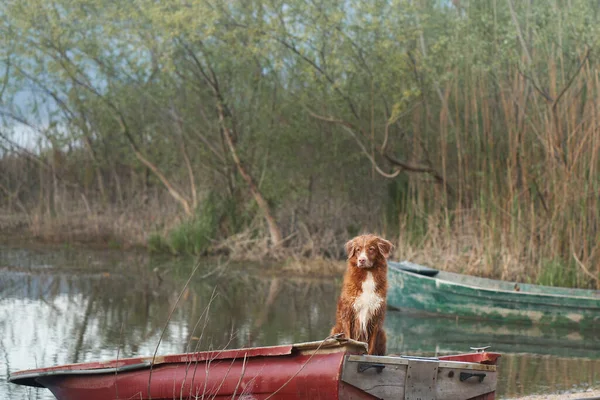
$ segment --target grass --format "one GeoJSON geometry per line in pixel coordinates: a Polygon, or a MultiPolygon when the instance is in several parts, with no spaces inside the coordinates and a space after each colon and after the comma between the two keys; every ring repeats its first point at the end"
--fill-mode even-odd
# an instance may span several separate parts
{"type": "Polygon", "coordinates": [[[565,263],[560,260],[548,260],[542,264],[541,271],[537,279],[537,283],[541,285],[553,286],[576,287],[581,286],[582,282],[580,282],[583,277],[577,272],[579,272],[574,262],[570,263],[565,263]]]}
{"type": "Polygon", "coordinates": [[[189,220],[183,222],[167,234],[166,241],[170,250],[176,254],[182,254],[205,255],[211,244],[211,240],[214,236],[215,226],[213,220],[213,214],[201,212],[189,220]]]}
{"type": "Polygon", "coordinates": [[[147,246],[151,252],[168,252],[178,255],[207,255],[216,251],[213,247],[218,246],[219,239],[223,239],[223,235],[237,235],[248,223],[248,217],[245,211],[230,200],[222,199],[217,195],[211,192],[203,201],[192,217],[184,220],[162,233],[155,232],[148,236],[147,246]]]}

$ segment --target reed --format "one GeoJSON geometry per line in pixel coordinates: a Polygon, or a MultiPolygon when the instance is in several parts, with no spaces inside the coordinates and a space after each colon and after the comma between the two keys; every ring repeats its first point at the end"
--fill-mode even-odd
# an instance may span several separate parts
{"type": "MultiPolygon", "coordinates": [[[[561,56],[551,53],[545,61],[548,67],[544,74],[538,73],[549,93],[543,95],[535,88],[535,84],[514,65],[501,74],[456,67],[444,88],[452,118],[441,105],[429,122],[440,132],[439,139],[416,131],[421,136],[416,139],[425,143],[431,159],[440,160],[448,182],[452,182],[454,192],[450,195],[421,177],[411,176],[405,200],[405,212],[400,218],[401,238],[411,238],[409,247],[417,258],[429,261],[434,265],[502,278],[525,279],[553,285],[576,286],[598,286],[600,248],[598,227],[600,223],[598,160],[600,137],[597,99],[600,89],[599,73],[590,61],[588,49],[581,48],[575,57],[579,64],[567,71],[561,62],[561,56]]],[[[412,120],[422,120],[431,109],[416,107],[413,112],[412,120]]]]}

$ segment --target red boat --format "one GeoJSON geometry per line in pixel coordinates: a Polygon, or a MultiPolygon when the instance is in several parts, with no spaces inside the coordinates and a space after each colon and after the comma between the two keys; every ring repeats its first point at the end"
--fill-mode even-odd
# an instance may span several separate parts
{"type": "Polygon", "coordinates": [[[9,381],[16,384],[48,388],[58,400],[150,399],[155,400],[194,399],[328,399],[385,399],[494,400],[497,378],[496,363],[499,353],[480,352],[435,358],[366,355],[366,344],[346,339],[327,339],[323,341],[268,347],[202,352],[152,357],[120,359],[108,361],[66,365],[15,372],[9,377],[9,381]]]}

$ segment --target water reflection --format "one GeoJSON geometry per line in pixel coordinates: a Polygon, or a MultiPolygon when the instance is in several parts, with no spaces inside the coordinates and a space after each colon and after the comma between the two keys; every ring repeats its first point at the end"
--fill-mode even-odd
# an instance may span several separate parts
{"type": "MultiPolygon", "coordinates": [[[[7,362],[0,364],[0,378],[6,378],[10,371],[51,365],[130,356],[153,354],[161,337],[159,353],[163,354],[217,348],[269,345],[313,340],[327,336],[335,309],[337,286],[333,282],[298,279],[285,279],[261,273],[251,266],[225,265],[214,260],[200,266],[185,291],[181,292],[194,264],[189,261],[147,259],[143,256],[129,255],[125,258],[95,253],[78,254],[68,250],[53,252],[13,250],[3,248],[0,257],[0,306],[1,356],[7,362]],[[170,317],[170,321],[165,331],[165,323],[170,317]]],[[[1,383],[0,398],[27,398],[22,387],[1,383]]],[[[52,399],[49,392],[37,391],[33,397],[52,399]]]]}
{"type": "Polygon", "coordinates": [[[470,347],[492,346],[489,350],[502,353],[498,386],[499,397],[516,397],[534,393],[555,393],[576,388],[583,390],[591,385],[600,385],[600,331],[574,331],[547,327],[506,325],[496,321],[479,321],[454,318],[442,318],[396,312],[388,312],[386,319],[389,350],[399,354],[419,355],[430,356],[469,351],[470,347]]]}
{"type": "MultiPolygon", "coordinates": [[[[158,353],[164,354],[215,348],[271,345],[322,339],[328,335],[334,316],[340,280],[315,280],[266,275],[258,265],[227,265],[217,260],[205,261],[197,270],[186,290],[182,290],[194,266],[191,260],[153,259],[143,254],[132,253],[44,249],[28,250],[0,248],[0,398],[53,399],[49,391],[30,389],[4,383],[10,371],[60,364],[153,354],[162,336],[158,353]]],[[[598,337],[593,334],[538,331],[534,328],[510,328],[503,325],[425,317],[389,312],[386,323],[389,352],[427,355],[468,350],[469,346],[492,344],[494,350],[505,353],[502,359],[499,389],[500,397],[546,390],[568,389],[574,384],[599,382],[600,363],[595,358],[600,357],[598,337]],[[530,352],[547,355],[515,354],[520,352],[530,352]]]]}
{"type": "Polygon", "coordinates": [[[396,352],[404,354],[419,353],[469,351],[470,347],[492,346],[490,350],[502,353],[530,353],[571,358],[578,357],[596,359],[600,359],[600,330],[574,330],[545,326],[538,326],[508,325],[498,321],[482,321],[454,318],[429,317],[421,315],[396,312],[388,312],[386,324],[388,332],[388,343],[396,352]]]}

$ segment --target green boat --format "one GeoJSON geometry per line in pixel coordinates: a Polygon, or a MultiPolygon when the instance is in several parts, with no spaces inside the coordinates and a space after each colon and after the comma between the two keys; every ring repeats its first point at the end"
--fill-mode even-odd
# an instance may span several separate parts
{"type": "Polygon", "coordinates": [[[389,261],[388,281],[389,285],[387,304],[392,309],[408,309],[454,317],[496,320],[500,320],[506,323],[515,323],[531,325],[545,325],[562,326],[580,329],[600,329],[600,291],[596,290],[562,288],[488,279],[436,270],[406,261],[400,262],[389,261]]]}

